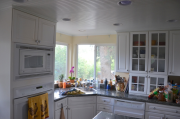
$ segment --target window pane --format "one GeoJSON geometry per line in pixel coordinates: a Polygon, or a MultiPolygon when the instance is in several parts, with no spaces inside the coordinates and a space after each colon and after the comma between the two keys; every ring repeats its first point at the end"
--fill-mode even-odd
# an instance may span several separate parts
{"type": "Polygon", "coordinates": [[[94,50],[95,46],[93,45],[78,45],[78,78],[81,78],[90,80],[94,79],[94,50]]]}
{"type": "Polygon", "coordinates": [[[59,75],[64,74],[64,77],[67,78],[67,46],[63,45],[56,45],[55,50],[55,80],[59,80],[59,75]]]}
{"type": "Polygon", "coordinates": [[[111,78],[114,82],[115,76],[114,74],[115,70],[115,46],[97,46],[97,48],[96,53],[97,51],[96,60],[96,78],[100,80],[103,79],[107,78],[108,80],[108,82],[111,78]]]}

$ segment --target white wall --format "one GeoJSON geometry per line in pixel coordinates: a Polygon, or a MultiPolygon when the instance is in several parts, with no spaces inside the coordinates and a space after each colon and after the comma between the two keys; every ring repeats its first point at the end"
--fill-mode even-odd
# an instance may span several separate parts
{"type": "Polygon", "coordinates": [[[11,81],[10,83],[11,75],[11,32],[12,14],[12,10],[11,8],[7,8],[0,11],[0,119],[11,119],[11,114],[12,110],[11,108],[12,104],[11,97],[11,81]]]}

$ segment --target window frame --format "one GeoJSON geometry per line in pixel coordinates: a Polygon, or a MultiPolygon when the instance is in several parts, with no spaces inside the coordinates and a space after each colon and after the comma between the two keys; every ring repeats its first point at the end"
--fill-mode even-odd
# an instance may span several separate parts
{"type": "MultiPolygon", "coordinates": [[[[68,78],[68,74],[69,64],[68,66],[69,62],[68,64],[69,58],[69,47],[68,43],[65,43],[56,41],[56,45],[62,45],[67,46],[67,48],[66,55],[67,53],[66,57],[67,61],[66,60],[66,65],[67,69],[66,74],[67,77],[64,77],[64,79],[67,79],[68,78]]],[[[55,62],[54,63],[54,70],[55,68],[55,62]]],[[[55,61],[55,59],[53,60],[55,61]]],[[[55,48],[56,48],[56,47],[55,46],[55,48]]],[[[55,79],[54,80],[55,82],[55,79]]]]}
{"type": "Polygon", "coordinates": [[[93,76],[96,81],[96,62],[97,50],[97,46],[114,46],[115,48],[115,60],[114,58],[115,62],[114,70],[115,68],[114,72],[116,72],[116,68],[115,70],[116,66],[116,44],[114,43],[108,43],[104,44],[103,43],[99,44],[77,44],[76,47],[76,77],[81,78],[79,77],[78,76],[78,46],[81,45],[94,45],[94,74],[93,75],[95,76],[93,76]]]}

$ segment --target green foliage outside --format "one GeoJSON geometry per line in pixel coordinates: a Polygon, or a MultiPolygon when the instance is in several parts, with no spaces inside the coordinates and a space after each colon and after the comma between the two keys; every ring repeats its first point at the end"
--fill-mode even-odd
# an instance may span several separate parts
{"type": "Polygon", "coordinates": [[[55,78],[54,76],[55,80],[59,80],[59,76],[62,74],[64,74],[65,79],[67,76],[67,46],[61,45],[56,45],[55,50],[55,78]]]}

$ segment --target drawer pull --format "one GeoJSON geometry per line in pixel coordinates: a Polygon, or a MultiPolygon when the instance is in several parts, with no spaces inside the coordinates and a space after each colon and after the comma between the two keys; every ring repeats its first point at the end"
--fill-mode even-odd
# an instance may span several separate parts
{"type": "Polygon", "coordinates": [[[155,107],[152,109],[156,109],[156,107],[155,107]]]}
{"type": "Polygon", "coordinates": [[[106,102],[106,100],[103,101],[106,102]]]}
{"type": "Polygon", "coordinates": [[[175,112],[178,113],[178,111],[175,112]]]}
{"type": "Polygon", "coordinates": [[[107,108],[102,108],[105,109],[107,108]]]}

